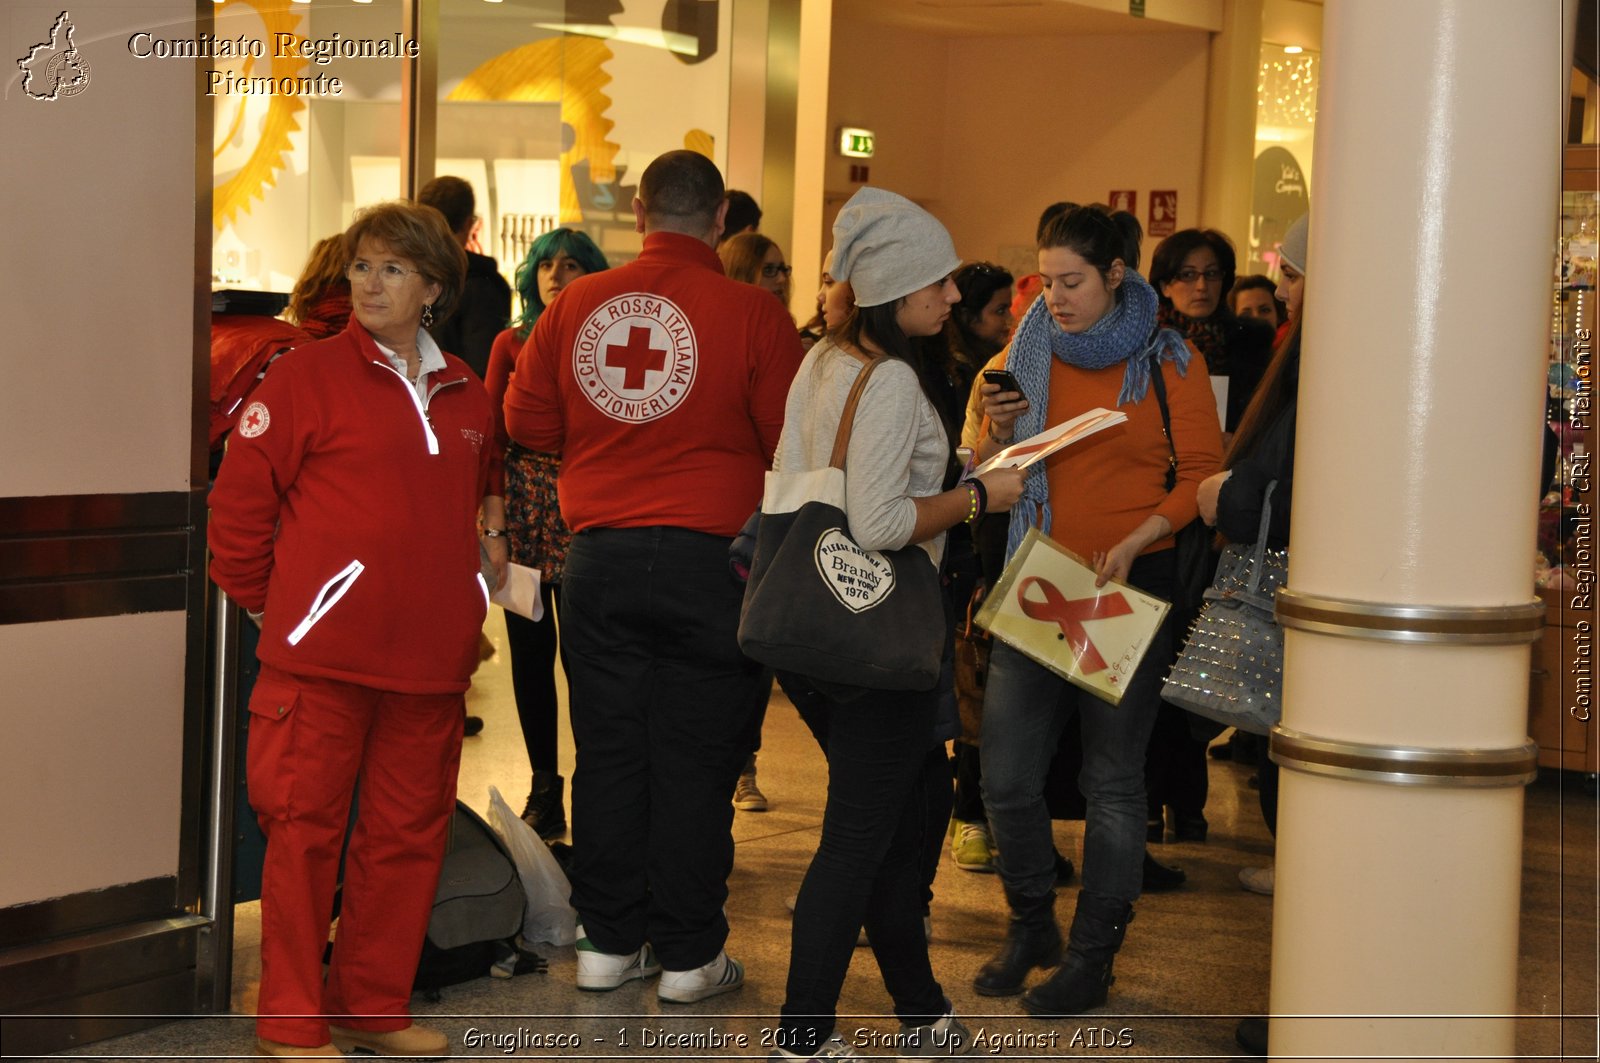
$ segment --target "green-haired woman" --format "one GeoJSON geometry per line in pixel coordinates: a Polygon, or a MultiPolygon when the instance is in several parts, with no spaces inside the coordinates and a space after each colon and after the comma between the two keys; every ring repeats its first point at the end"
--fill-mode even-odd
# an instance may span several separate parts
{"type": "Polygon", "coordinates": [[[506,513],[511,561],[538,569],[547,619],[537,623],[507,611],[506,622],[515,700],[532,771],[532,782],[522,818],[544,839],[559,837],[567,830],[562,778],[558,769],[558,700],[554,667],[558,646],[554,617],[561,574],[571,535],[560,515],[556,485],[560,455],[532,451],[506,438],[502,403],[517,356],[543,311],[571,281],[609,267],[603,253],[585,233],[561,227],[536,238],[514,276],[523,311],[513,325],[499,334],[492,345],[486,379],[502,442],[506,447],[506,513]]]}

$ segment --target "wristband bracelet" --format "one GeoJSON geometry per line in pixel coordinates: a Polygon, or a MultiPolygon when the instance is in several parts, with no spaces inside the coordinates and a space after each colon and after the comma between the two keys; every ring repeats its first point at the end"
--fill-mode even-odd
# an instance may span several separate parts
{"type": "Polygon", "coordinates": [[[976,480],[967,480],[964,485],[968,488],[969,502],[969,509],[963,521],[967,523],[972,523],[977,519],[980,509],[980,503],[979,488],[976,480]]]}
{"type": "Polygon", "coordinates": [[[987,513],[987,489],[980,479],[974,478],[969,481],[975,490],[977,505],[977,511],[974,520],[983,516],[987,513]]]}
{"type": "Polygon", "coordinates": [[[1008,445],[1014,441],[1015,437],[1015,432],[1010,436],[1003,439],[997,436],[995,432],[993,423],[991,422],[988,427],[988,435],[990,439],[997,444],[1004,445],[1008,445]]]}
{"type": "Polygon", "coordinates": [[[485,528],[481,530],[481,535],[488,538],[503,538],[507,536],[507,531],[504,529],[485,528]]]}

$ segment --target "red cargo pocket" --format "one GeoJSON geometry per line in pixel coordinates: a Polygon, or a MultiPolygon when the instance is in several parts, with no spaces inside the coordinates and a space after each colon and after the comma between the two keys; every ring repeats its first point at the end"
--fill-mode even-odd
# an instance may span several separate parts
{"type": "Polygon", "coordinates": [[[261,678],[257,681],[248,705],[250,717],[247,738],[247,788],[250,805],[261,818],[282,819],[287,817],[291,775],[285,768],[285,760],[293,748],[293,738],[301,695],[297,686],[285,680],[261,678]]]}

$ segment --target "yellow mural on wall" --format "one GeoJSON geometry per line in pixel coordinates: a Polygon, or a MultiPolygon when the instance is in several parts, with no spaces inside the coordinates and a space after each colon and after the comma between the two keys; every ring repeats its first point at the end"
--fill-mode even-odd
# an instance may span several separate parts
{"type": "Polygon", "coordinates": [[[500,101],[559,103],[562,122],[574,131],[574,143],[560,155],[560,223],[571,224],[583,221],[582,207],[572,175],[572,167],[587,160],[591,180],[598,185],[615,180],[615,158],[621,146],[606,139],[614,124],[605,114],[612,101],[602,90],[613,79],[602,67],[614,57],[604,41],[583,37],[559,37],[529,43],[488,60],[471,71],[447,98],[453,101],[500,101]]]}
{"type": "Polygon", "coordinates": [[[683,148],[697,152],[714,161],[715,138],[712,134],[702,129],[694,128],[686,133],[683,140],[683,148]]]}
{"type": "MultiPolygon", "coordinates": [[[[274,95],[219,95],[214,126],[223,134],[214,141],[213,227],[220,229],[242,212],[250,213],[252,199],[262,198],[285,165],[291,134],[301,128],[296,116],[307,107],[304,101],[296,96],[274,95]],[[245,160],[234,168],[223,157],[243,151],[247,123],[258,123],[260,128],[245,160]],[[217,173],[231,173],[224,180],[216,180],[217,173]]],[[[301,18],[289,10],[288,0],[226,0],[214,9],[219,16],[233,5],[247,7],[260,18],[263,29],[257,40],[276,40],[275,33],[297,33],[301,18]]],[[[269,74],[275,78],[298,76],[305,64],[303,58],[273,56],[269,74]]],[[[241,77],[255,74],[253,56],[245,58],[240,69],[241,77]]]]}

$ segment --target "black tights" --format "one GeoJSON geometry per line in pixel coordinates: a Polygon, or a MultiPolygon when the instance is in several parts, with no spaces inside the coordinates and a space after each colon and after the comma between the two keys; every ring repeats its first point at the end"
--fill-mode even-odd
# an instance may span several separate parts
{"type": "Polygon", "coordinates": [[[536,622],[509,611],[505,615],[514,694],[527,753],[533,770],[556,772],[558,768],[558,726],[559,704],[554,666],[558,653],[566,670],[565,645],[558,646],[556,613],[559,597],[558,584],[541,583],[540,591],[545,611],[545,618],[536,622]]]}

